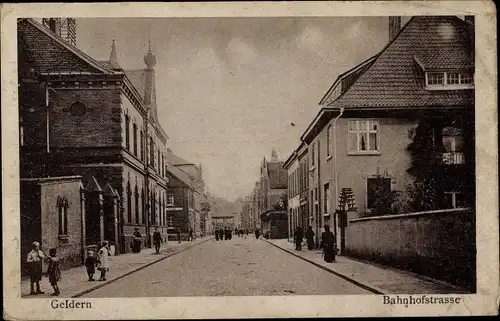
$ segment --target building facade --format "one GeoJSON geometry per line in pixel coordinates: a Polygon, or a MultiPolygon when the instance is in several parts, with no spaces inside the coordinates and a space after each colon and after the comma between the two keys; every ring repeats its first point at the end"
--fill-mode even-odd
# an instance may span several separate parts
{"type": "Polygon", "coordinates": [[[390,17],[390,41],[380,53],[341,75],[321,101],[322,108],[302,136],[302,140],[308,145],[310,209],[316,230],[320,231],[322,225],[329,224],[337,233],[337,243],[342,253],[345,246],[344,228],[352,218],[425,210],[471,206],[474,202],[474,133],[466,128],[474,119],[474,49],[473,28],[469,23],[456,17],[413,17],[400,29],[397,17],[390,17]],[[347,205],[341,201],[342,195],[347,195],[354,201],[347,205]]]}
{"type": "Polygon", "coordinates": [[[295,150],[284,163],[283,168],[287,171],[288,175],[287,191],[288,205],[287,211],[288,219],[288,238],[292,238],[295,230],[298,226],[303,226],[302,222],[299,222],[300,197],[299,184],[299,165],[298,160],[297,153],[295,150]]]}
{"type": "Polygon", "coordinates": [[[106,238],[121,252],[128,252],[133,229],[138,227],[144,237],[144,245],[148,244],[154,225],[165,233],[165,202],[167,181],[163,160],[165,159],[167,136],[158,121],[155,94],[154,70],[155,58],[150,50],[144,58],[146,69],[130,72],[121,68],[116,58],[116,49],[113,43],[109,60],[99,61],[89,56],[61,37],[58,30],[41,24],[31,19],[20,19],[18,23],[20,92],[19,99],[20,131],[21,177],[30,178],[52,176],[81,176],[84,187],[89,185],[96,194],[96,208],[86,218],[86,246],[93,246],[106,238]],[[106,193],[113,196],[120,204],[116,209],[104,199],[106,193]],[[105,210],[104,220],[93,217],[105,210]]]}

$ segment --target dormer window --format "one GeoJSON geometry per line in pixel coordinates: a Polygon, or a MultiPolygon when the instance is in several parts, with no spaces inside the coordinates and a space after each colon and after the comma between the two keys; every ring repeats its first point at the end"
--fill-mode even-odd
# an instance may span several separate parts
{"type": "Polygon", "coordinates": [[[442,90],[465,89],[473,89],[473,74],[466,72],[425,72],[426,80],[426,88],[430,90],[442,90]]]}

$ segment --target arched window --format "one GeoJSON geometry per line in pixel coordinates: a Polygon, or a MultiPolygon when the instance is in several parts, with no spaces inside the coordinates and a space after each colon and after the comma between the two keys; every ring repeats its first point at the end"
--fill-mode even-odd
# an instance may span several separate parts
{"type": "Polygon", "coordinates": [[[143,187],[141,187],[141,191],[142,209],[142,224],[146,224],[146,217],[147,211],[146,204],[146,200],[143,187]]]}
{"type": "Polygon", "coordinates": [[[154,168],[155,161],[154,160],[154,142],[152,137],[150,137],[150,157],[149,164],[154,168]]]}
{"type": "Polygon", "coordinates": [[[136,224],[140,224],[139,204],[139,195],[137,185],[135,187],[135,221],[136,224]]]}
{"type": "Polygon", "coordinates": [[[139,155],[137,153],[138,144],[137,146],[137,126],[134,122],[133,127],[133,152],[135,156],[139,155]]]}
{"type": "Polygon", "coordinates": [[[129,150],[130,150],[130,142],[129,131],[129,127],[130,119],[128,115],[126,113],[125,118],[125,137],[126,149],[129,150]]]}
{"type": "Polygon", "coordinates": [[[66,197],[59,197],[58,196],[56,205],[58,209],[58,217],[59,235],[62,236],[67,236],[68,234],[68,214],[67,214],[69,206],[68,201],[66,197]]]}
{"type": "Polygon", "coordinates": [[[132,204],[131,200],[132,194],[130,184],[130,182],[128,182],[127,185],[127,217],[128,223],[131,223],[132,221],[132,204]]]}
{"type": "Polygon", "coordinates": [[[145,154],[144,151],[144,141],[143,132],[144,131],[140,130],[140,157],[141,161],[144,161],[145,154]]]}

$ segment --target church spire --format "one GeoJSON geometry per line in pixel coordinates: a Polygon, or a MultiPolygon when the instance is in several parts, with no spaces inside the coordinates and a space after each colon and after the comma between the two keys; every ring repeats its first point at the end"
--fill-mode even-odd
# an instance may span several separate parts
{"type": "Polygon", "coordinates": [[[156,56],[152,54],[151,47],[151,41],[149,38],[148,43],[148,51],[146,55],[144,57],[144,61],[147,66],[148,69],[153,69],[156,63],[156,56]]]}
{"type": "Polygon", "coordinates": [[[111,47],[111,50],[109,62],[110,64],[118,66],[118,62],[116,50],[115,40],[113,39],[111,47]]]}

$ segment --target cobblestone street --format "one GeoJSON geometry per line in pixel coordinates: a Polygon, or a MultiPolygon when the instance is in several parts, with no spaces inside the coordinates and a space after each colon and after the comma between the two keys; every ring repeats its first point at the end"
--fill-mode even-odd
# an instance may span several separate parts
{"type": "Polygon", "coordinates": [[[371,294],[371,293],[351,283],[280,250],[268,243],[250,236],[246,239],[235,237],[231,240],[218,242],[212,240],[173,256],[87,294],[83,297],[154,297],[177,296],[224,296],[283,295],[320,295],[343,294],[371,294]]]}

